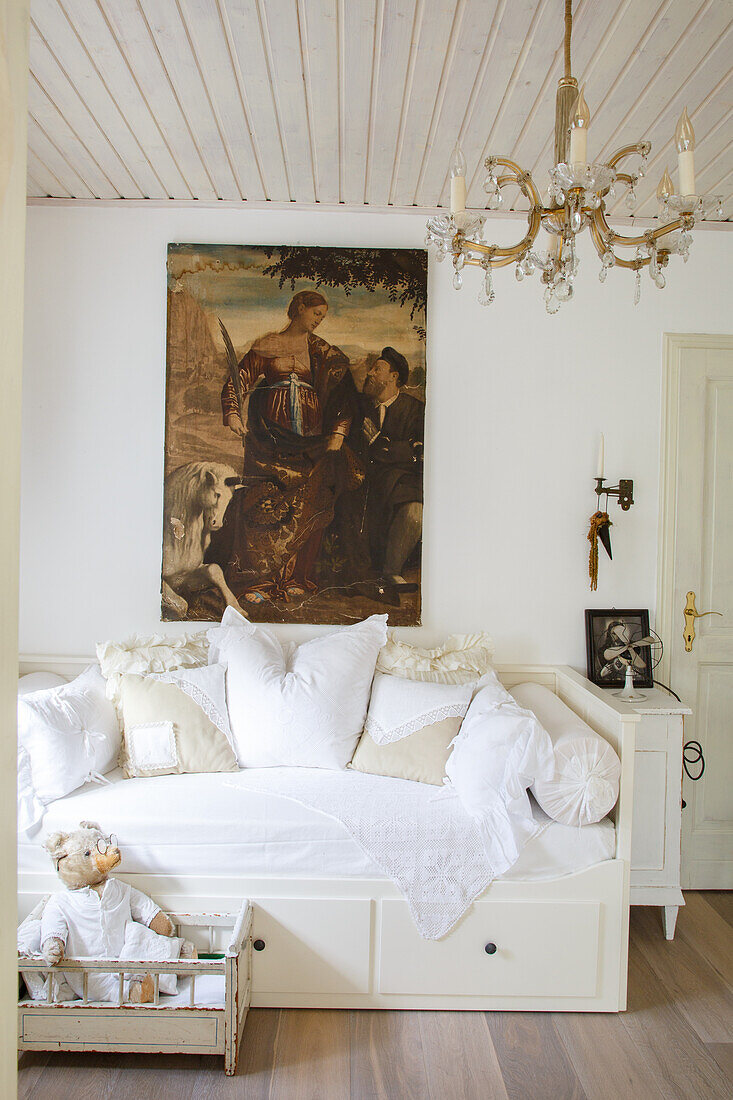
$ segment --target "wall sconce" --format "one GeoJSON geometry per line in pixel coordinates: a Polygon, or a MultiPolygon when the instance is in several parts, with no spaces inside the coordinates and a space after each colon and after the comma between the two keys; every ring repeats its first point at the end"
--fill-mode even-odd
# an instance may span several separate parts
{"type": "Polygon", "coordinates": [[[598,541],[600,540],[610,559],[612,559],[610,532],[611,523],[607,510],[609,497],[616,497],[622,510],[627,512],[633,503],[633,479],[620,479],[617,486],[606,486],[604,474],[604,435],[601,434],[599,446],[595,492],[597,496],[598,506],[590,521],[590,529],[587,537],[591,545],[589,563],[590,589],[595,591],[597,587],[598,565],[598,541]],[[601,509],[601,496],[606,496],[605,509],[601,509]]]}
{"type": "Polygon", "coordinates": [[[618,498],[618,502],[623,511],[628,511],[631,506],[634,502],[633,497],[633,480],[629,479],[620,479],[618,485],[614,487],[604,486],[604,477],[596,477],[596,486],[595,491],[599,499],[599,508],[600,506],[600,496],[605,495],[607,499],[610,495],[618,498]]]}

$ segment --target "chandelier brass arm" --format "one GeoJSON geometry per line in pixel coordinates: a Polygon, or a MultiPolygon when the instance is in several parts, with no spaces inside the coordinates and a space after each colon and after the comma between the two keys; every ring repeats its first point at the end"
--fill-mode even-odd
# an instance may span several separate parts
{"type": "Polygon", "coordinates": [[[611,156],[606,163],[609,168],[615,168],[620,161],[631,155],[638,155],[643,158],[648,157],[651,150],[651,143],[647,141],[641,141],[636,143],[632,143],[622,147],[611,156]]]}
{"type": "Polygon", "coordinates": [[[466,159],[457,145],[451,163],[451,212],[428,219],[426,243],[437,245],[437,260],[452,257],[454,289],[462,288],[464,264],[481,268],[484,274],[478,300],[485,305],[495,300],[491,270],[514,263],[517,282],[540,270],[547,312],[556,313],[561,303],[572,298],[579,264],[575,238],[587,227],[595,249],[601,259],[600,282],[604,282],[611,267],[617,266],[636,272],[634,303],[639,302],[641,271],[647,267],[652,280],[660,290],[667,283],[662,269],[667,267],[672,253],[687,261],[694,222],[715,211],[722,218],[721,198],[695,194],[694,156],[695,132],[685,109],[674,134],[678,152],[679,193],[675,193],[674,186],[666,169],[657,191],[662,225],[628,238],[610,229],[606,217],[618,183],[626,189],[625,204],[632,211],[636,202],[635,186],[643,175],[652,144],[645,139],[622,146],[604,162],[592,162],[587,159],[588,132],[591,116],[583,93],[571,71],[570,44],[572,25],[572,0],[565,0],[564,73],[558,83],[555,117],[555,165],[550,170],[549,200],[545,206],[531,175],[508,157],[489,155],[485,160],[485,208],[493,211],[503,206],[503,189],[516,186],[528,201],[526,236],[514,245],[504,247],[484,240],[486,213],[466,210],[466,159]],[[642,158],[637,170],[618,171],[618,166],[631,155],[642,158]],[[533,251],[541,228],[548,233],[547,251],[533,251]],[[636,249],[634,257],[623,258],[616,249],[636,249]]]}
{"type": "Polygon", "coordinates": [[[607,221],[604,210],[600,208],[592,212],[593,222],[599,233],[609,246],[640,247],[658,241],[677,230],[690,230],[694,225],[694,217],[684,216],[654,229],[647,230],[643,234],[633,237],[627,237],[612,230],[607,221]]]}

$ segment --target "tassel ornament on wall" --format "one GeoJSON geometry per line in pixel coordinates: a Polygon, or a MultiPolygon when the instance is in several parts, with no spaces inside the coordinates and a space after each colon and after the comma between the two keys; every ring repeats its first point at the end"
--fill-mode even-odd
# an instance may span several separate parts
{"type": "Polygon", "coordinates": [[[590,517],[590,528],[587,537],[590,543],[589,565],[590,588],[593,592],[597,589],[598,571],[598,544],[599,538],[610,559],[612,559],[610,532],[611,521],[607,512],[597,511],[590,517]]]}

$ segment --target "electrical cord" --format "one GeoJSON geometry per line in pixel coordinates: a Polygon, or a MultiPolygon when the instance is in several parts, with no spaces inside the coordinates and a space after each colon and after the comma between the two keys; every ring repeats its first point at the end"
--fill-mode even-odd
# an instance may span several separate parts
{"type": "Polygon", "coordinates": [[[686,743],[683,748],[683,766],[686,774],[690,780],[697,781],[701,779],[705,770],[705,761],[701,744],[695,740],[691,740],[686,743]],[[698,774],[691,774],[690,767],[698,766],[699,770],[698,774]]]}
{"type": "Polygon", "coordinates": [[[662,688],[672,695],[678,702],[682,702],[680,698],[670,687],[657,680],[653,680],[654,685],[662,688]]]}
{"type": "MultiPolygon", "coordinates": [[[[683,745],[683,764],[684,772],[691,781],[695,782],[701,779],[705,771],[705,760],[701,743],[695,740],[691,740],[683,745]],[[691,768],[700,768],[696,775],[692,773],[691,768]]],[[[669,687],[660,681],[654,680],[654,685],[662,688],[671,694],[680,703],[680,697],[669,687]]],[[[683,798],[682,809],[686,808],[687,803],[683,798]]]]}

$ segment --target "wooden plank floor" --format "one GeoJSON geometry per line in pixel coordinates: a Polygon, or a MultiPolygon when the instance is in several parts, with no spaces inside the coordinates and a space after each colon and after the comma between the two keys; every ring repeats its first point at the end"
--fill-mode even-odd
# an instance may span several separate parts
{"type": "Polygon", "coordinates": [[[159,1100],[505,1100],[729,1100],[733,1095],[733,893],[686,893],[687,906],[680,911],[675,941],[664,941],[658,909],[632,909],[628,1011],[622,1014],[394,1012],[255,1009],[248,1016],[237,1077],[225,1078],[222,1059],[203,1056],[163,1056],[24,1053],[19,1060],[19,1097],[23,1100],[135,1100],[147,1096],[159,1100]]]}

